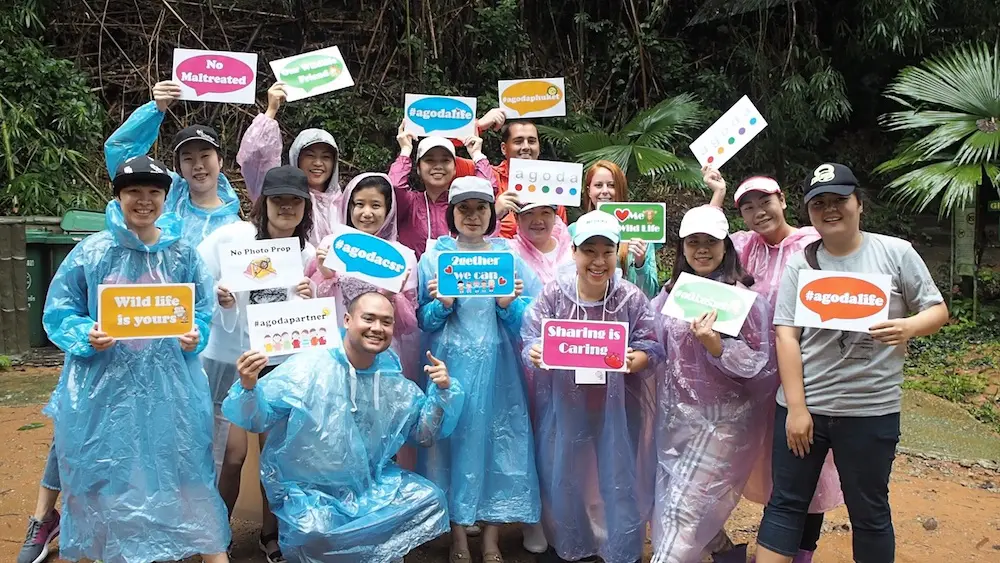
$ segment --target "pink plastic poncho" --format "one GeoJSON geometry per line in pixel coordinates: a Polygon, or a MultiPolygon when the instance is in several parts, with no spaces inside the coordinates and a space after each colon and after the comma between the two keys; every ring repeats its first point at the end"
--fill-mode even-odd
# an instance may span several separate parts
{"type": "Polygon", "coordinates": [[[657,460],[654,509],[652,518],[654,563],[696,563],[701,560],[702,552],[723,526],[738,503],[758,453],[762,450],[768,425],[766,418],[774,401],[774,391],[778,381],[771,326],[772,313],[766,300],[760,297],[755,300],[738,338],[722,335],[723,352],[720,358],[713,357],[690,331],[690,323],[659,314],[669,294],[665,290],[652,301],[658,337],[665,346],[668,359],[657,379],[656,448],[657,460]]]}
{"type": "Polygon", "coordinates": [[[556,216],[551,235],[557,242],[557,247],[554,257],[549,257],[536,248],[533,244],[524,238],[518,233],[511,240],[510,247],[535,273],[544,285],[556,278],[556,273],[560,266],[572,260],[572,242],[569,236],[567,226],[556,216]]]}
{"type": "MultiPolygon", "coordinates": [[[[818,239],[819,235],[813,227],[804,227],[795,230],[778,245],[769,245],[760,234],[752,231],[743,231],[732,234],[731,237],[744,269],[754,277],[755,282],[751,289],[767,299],[772,308],[772,317],[782,273],[789,258],[810,243],[818,239]]],[[[744,497],[759,504],[767,504],[772,490],[771,465],[775,401],[769,403],[765,441],[743,493],[744,497]]],[[[809,511],[811,513],[823,513],[843,504],[843,495],[832,452],[825,461],[809,511]]],[[[774,396],[781,379],[775,384],[774,396]]]]}
{"type": "Polygon", "coordinates": [[[654,467],[653,424],[655,413],[655,371],[664,360],[663,346],[655,339],[654,319],[645,296],[635,285],[618,277],[611,281],[607,298],[600,302],[581,302],[577,295],[575,263],[558,270],[555,280],[547,284],[524,318],[521,334],[524,345],[522,355],[526,365],[531,366],[529,354],[532,345],[540,343],[541,321],[548,318],[619,321],[630,323],[629,346],[649,354],[649,368],[636,374],[607,373],[607,385],[576,385],[574,371],[534,369],[532,394],[536,460],[543,509],[542,518],[546,537],[559,556],[572,561],[599,554],[606,563],[632,563],[642,556],[652,499],[651,487],[654,467]]]}

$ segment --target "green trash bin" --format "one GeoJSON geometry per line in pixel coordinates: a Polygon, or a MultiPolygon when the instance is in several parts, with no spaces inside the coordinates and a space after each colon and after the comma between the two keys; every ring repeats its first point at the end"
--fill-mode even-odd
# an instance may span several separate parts
{"type": "Polygon", "coordinates": [[[49,235],[47,243],[51,248],[50,271],[50,279],[54,276],[59,267],[69,253],[78,243],[91,234],[102,230],[105,225],[105,213],[85,210],[70,210],[63,217],[60,224],[63,233],[59,234],[53,233],[49,235]]]}
{"type": "Polygon", "coordinates": [[[48,244],[48,239],[51,233],[47,231],[31,229],[26,231],[26,252],[27,292],[29,327],[29,342],[31,347],[44,347],[49,343],[42,323],[42,317],[44,304],[51,277],[50,272],[50,261],[51,253],[48,244]]]}

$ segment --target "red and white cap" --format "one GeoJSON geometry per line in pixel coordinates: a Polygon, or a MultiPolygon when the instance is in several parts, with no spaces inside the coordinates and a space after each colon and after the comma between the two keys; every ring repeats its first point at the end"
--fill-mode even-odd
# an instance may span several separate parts
{"type": "Polygon", "coordinates": [[[780,185],[773,178],[761,176],[755,176],[747,179],[740,184],[735,193],[734,198],[734,202],[738,208],[740,199],[749,192],[760,192],[770,194],[781,193],[780,185]]]}

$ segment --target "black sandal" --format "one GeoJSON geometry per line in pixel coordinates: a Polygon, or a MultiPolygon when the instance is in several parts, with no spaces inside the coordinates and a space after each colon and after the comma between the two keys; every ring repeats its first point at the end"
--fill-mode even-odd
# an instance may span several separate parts
{"type": "Polygon", "coordinates": [[[278,542],[278,533],[273,533],[259,536],[259,549],[263,552],[268,563],[286,563],[286,559],[281,552],[280,547],[270,552],[267,549],[267,544],[273,541],[278,542]]]}

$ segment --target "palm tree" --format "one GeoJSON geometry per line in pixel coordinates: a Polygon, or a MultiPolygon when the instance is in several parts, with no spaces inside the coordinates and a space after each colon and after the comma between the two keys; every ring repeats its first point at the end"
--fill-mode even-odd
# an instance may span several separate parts
{"type": "Polygon", "coordinates": [[[997,128],[1000,117],[1000,48],[981,45],[963,46],[924,61],[921,66],[904,68],[888,89],[886,96],[906,106],[907,110],[883,115],[880,121],[888,130],[917,132],[924,136],[903,146],[892,159],[875,168],[878,173],[905,172],[887,185],[894,199],[919,211],[924,210],[940,196],[940,216],[946,216],[973,203],[980,188],[988,182],[1000,187],[1000,133],[997,128]]]}
{"type": "Polygon", "coordinates": [[[703,123],[705,119],[705,113],[701,105],[688,93],[664,100],[653,107],[639,113],[618,131],[608,133],[601,130],[577,132],[539,125],[539,132],[551,142],[566,151],[572,159],[588,167],[598,160],[609,160],[619,165],[631,182],[638,175],[659,177],[669,183],[686,187],[705,187],[697,162],[693,159],[681,158],[675,154],[674,148],[680,141],[689,141],[690,137],[687,132],[703,123]]]}

